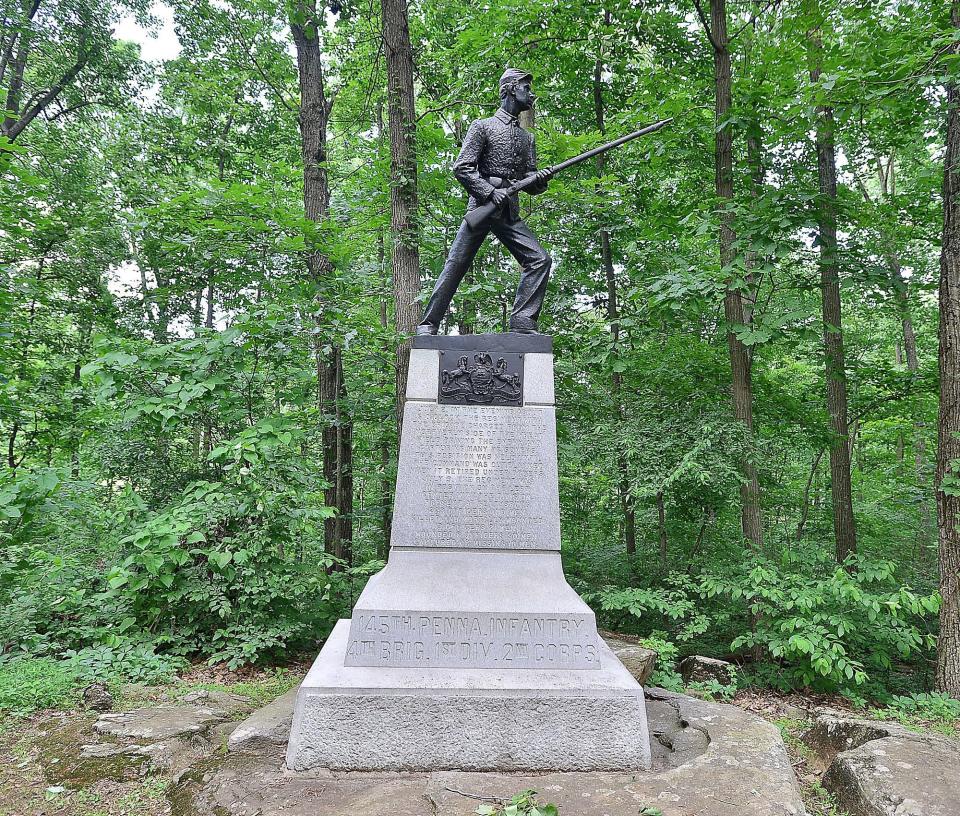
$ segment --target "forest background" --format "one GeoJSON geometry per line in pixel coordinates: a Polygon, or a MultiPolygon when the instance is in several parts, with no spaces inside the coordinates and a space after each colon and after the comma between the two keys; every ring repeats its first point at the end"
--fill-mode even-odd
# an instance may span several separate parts
{"type": "MultiPolygon", "coordinates": [[[[122,19],[157,26],[147,0],[0,0],[0,336],[0,710],[47,705],[93,678],[161,681],[198,658],[235,667],[312,654],[387,554],[405,365],[405,343],[460,221],[466,198],[449,171],[469,121],[497,107],[496,79],[508,64],[533,71],[538,98],[532,127],[543,167],[660,118],[675,117],[671,127],[552,180],[547,194],[523,203],[527,219],[555,259],[542,328],[555,338],[563,548],[566,573],[607,627],[640,636],[661,654],[656,684],[678,687],[674,660],[691,652],[736,659],[740,684],[838,691],[852,700],[960,712],[960,539],[956,530],[960,417],[960,230],[956,199],[960,119],[951,106],[960,65],[960,5],[926,0],[830,0],[463,3],[459,0],[332,0],[170,1],[180,55],[151,63],[114,31],[122,19]]],[[[504,331],[517,273],[513,259],[491,240],[476,259],[444,328],[459,333],[504,331]]]]}

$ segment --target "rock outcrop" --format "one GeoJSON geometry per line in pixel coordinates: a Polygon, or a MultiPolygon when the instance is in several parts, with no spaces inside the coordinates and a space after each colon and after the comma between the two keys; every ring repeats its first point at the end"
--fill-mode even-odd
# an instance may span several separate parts
{"type": "Polygon", "coordinates": [[[657,652],[612,633],[601,631],[601,636],[614,654],[641,685],[645,685],[652,674],[655,667],[658,656],[657,652]]]}
{"type": "MultiPolygon", "coordinates": [[[[341,772],[317,771],[305,774],[288,772],[273,750],[238,750],[184,778],[171,795],[175,811],[186,816],[215,816],[224,812],[239,816],[329,816],[359,812],[367,816],[466,816],[475,812],[479,796],[507,798],[526,788],[540,791],[540,801],[557,804],[561,812],[585,816],[634,816],[645,808],[657,808],[666,816],[801,816],[805,810],[779,730],[761,718],[730,705],[722,705],[656,689],[647,689],[647,717],[653,741],[653,771],[629,773],[598,772],[518,774],[441,771],[429,773],[341,772]]],[[[290,703],[282,698],[274,703],[268,722],[278,722],[290,713],[290,703]]]]}
{"type": "Polygon", "coordinates": [[[724,685],[730,684],[734,678],[734,668],[732,664],[726,661],[699,655],[694,655],[684,658],[679,665],[681,675],[685,684],[710,682],[714,681],[724,685]]]}
{"type": "Polygon", "coordinates": [[[960,811],[960,743],[936,735],[915,733],[900,724],[832,716],[821,716],[803,738],[812,753],[811,764],[825,769],[822,785],[836,797],[840,806],[852,816],[956,816],[960,811]]]}
{"type": "Polygon", "coordinates": [[[228,750],[233,751],[258,751],[282,756],[288,741],[293,719],[293,714],[298,688],[293,688],[266,706],[255,711],[232,732],[228,740],[228,750]]]}

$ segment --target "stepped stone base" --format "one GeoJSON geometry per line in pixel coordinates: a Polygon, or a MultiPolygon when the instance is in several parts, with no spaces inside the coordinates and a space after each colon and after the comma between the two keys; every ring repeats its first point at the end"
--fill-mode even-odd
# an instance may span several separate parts
{"type": "Polygon", "coordinates": [[[287,767],[299,771],[320,768],[342,770],[426,771],[452,769],[479,771],[572,771],[648,769],[651,763],[643,690],[599,638],[598,645],[600,668],[592,670],[536,669],[470,669],[344,666],[351,622],[340,620],[300,688],[287,756],[287,767]]]}

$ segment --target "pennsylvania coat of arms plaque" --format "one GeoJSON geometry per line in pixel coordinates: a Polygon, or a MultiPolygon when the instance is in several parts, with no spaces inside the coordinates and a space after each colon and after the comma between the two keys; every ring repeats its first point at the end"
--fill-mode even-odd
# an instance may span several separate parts
{"type": "Polygon", "coordinates": [[[464,354],[459,356],[456,365],[452,364],[452,355],[441,351],[438,403],[446,404],[496,406],[522,406],[523,353],[498,352],[494,355],[487,352],[476,352],[471,356],[464,354]]]}

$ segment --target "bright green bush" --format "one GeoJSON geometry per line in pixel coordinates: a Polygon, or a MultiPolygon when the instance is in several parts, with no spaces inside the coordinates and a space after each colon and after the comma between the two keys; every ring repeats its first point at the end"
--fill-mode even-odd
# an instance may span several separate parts
{"type": "Polygon", "coordinates": [[[885,719],[889,718],[896,719],[906,724],[923,723],[930,723],[947,728],[949,732],[960,728],[960,701],[942,693],[933,692],[929,693],[915,693],[907,695],[895,695],[884,701],[884,707],[871,709],[870,714],[885,719]]]}
{"type": "Polygon", "coordinates": [[[743,632],[731,641],[731,650],[763,650],[781,669],[778,685],[835,688],[863,684],[872,673],[890,671],[896,661],[905,660],[936,646],[923,623],[924,616],[934,616],[940,607],[938,594],[920,595],[898,581],[894,562],[852,559],[849,570],[840,568],[823,555],[818,559],[807,553],[802,556],[787,557],[780,563],[759,559],[748,560],[740,571],[704,574],[700,580],[702,598],[722,597],[731,603],[743,603],[750,612],[753,630],[743,632]]]}
{"type": "Polygon", "coordinates": [[[172,682],[178,671],[187,667],[187,661],[180,657],[156,653],[151,645],[125,643],[121,641],[116,645],[102,645],[83,648],[78,651],[69,650],[64,654],[65,662],[80,683],[122,681],[135,682],[150,685],[159,685],[172,682]]]}
{"type": "Polygon", "coordinates": [[[673,574],[662,584],[636,588],[610,588],[584,596],[605,616],[626,614],[634,631],[673,643],[684,653],[724,654],[731,650],[751,659],[749,675],[755,682],[786,688],[809,686],[830,690],[857,689],[871,679],[891,673],[900,663],[921,658],[934,649],[933,624],[940,604],[937,593],[920,594],[900,582],[893,562],[855,559],[847,571],[812,549],[776,561],[756,557],[730,563],[723,569],[704,570],[699,575],[673,574]]]}

